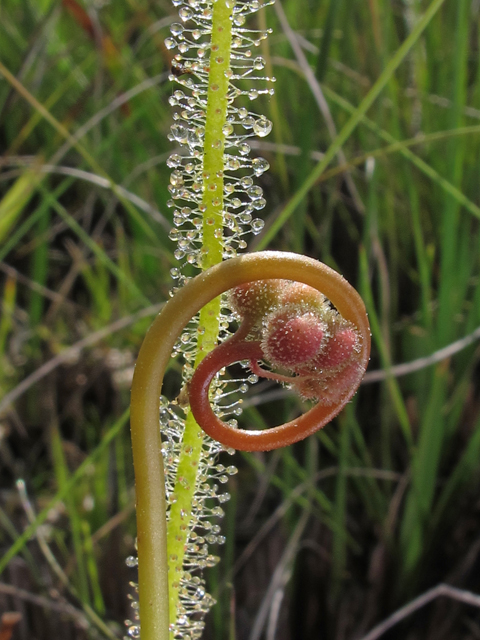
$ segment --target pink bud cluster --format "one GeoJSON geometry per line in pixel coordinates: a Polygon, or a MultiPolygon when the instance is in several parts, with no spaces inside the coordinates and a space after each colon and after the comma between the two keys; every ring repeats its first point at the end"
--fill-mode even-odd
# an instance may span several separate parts
{"type": "Polygon", "coordinates": [[[274,370],[268,371],[260,367],[257,361],[250,362],[251,370],[258,375],[289,383],[306,399],[314,399],[325,406],[336,403],[358,384],[363,371],[359,364],[361,348],[361,340],[357,328],[343,318],[317,290],[307,285],[286,280],[257,280],[232,289],[230,297],[233,310],[248,327],[252,338],[259,341],[264,358],[274,370]],[[289,376],[277,373],[277,369],[289,372],[289,376]]]}

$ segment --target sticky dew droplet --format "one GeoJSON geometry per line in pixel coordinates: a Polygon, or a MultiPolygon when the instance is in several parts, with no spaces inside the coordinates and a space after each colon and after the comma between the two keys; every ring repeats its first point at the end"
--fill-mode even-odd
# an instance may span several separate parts
{"type": "Polygon", "coordinates": [[[183,33],[184,29],[183,25],[179,23],[173,23],[170,27],[170,31],[172,35],[177,36],[183,33]]]}
{"type": "Polygon", "coordinates": [[[193,17],[193,13],[191,9],[187,7],[182,7],[179,11],[179,16],[183,22],[185,22],[193,17]]]}
{"type": "Polygon", "coordinates": [[[130,568],[135,568],[137,565],[138,567],[138,559],[134,556],[128,556],[125,561],[126,566],[130,568]]]}
{"type": "Polygon", "coordinates": [[[258,218],[253,220],[251,225],[253,233],[256,235],[261,232],[264,227],[265,222],[261,219],[258,218]]]}
{"type": "Polygon", "coordinates": [[[266,118],[262,116],[262,117],[258,119],[255,123],[253,127],[254,132],[260,137],[265,137],[271,132],[272,128],[272,122],[266,118]]]}
{"type": "Polygon", "coordinates": [[[257,177],[260,176],[270,168],[268,161],[261,157],[257,157],[259,158],[254,158],[252,161],[252,166],[254,173],[257,177]]]}

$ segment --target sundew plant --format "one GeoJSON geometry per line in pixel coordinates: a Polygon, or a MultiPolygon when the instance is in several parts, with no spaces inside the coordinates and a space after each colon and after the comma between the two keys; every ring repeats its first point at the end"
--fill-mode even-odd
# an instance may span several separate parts
{"type": "MultiPolygon", "coordinates": [[[[273,79],[257,75],[266,63],[253,51],[268,34],[245,27],[249,16],[264,6],[257,2],[175,0],[181,21],[173,24],[166,45],[174,54],[171,79],[177,86],[169,99],[174,111],[170,139],[181,146],[166,162],[172,170],[169,187],[174,224],[170,237],[177,242],[175,257],[181,264],[170,272],[176,283],[171,299],[148,333],[138,359],[132,390],[132,434],[136,481],[138,538],[139,600],[134,602],[135,620],[127,620],[128,638],[190,640],[202,636],[203,617],[215,601],[206,591],[202,570],[219,562],[209,547],[225,542],[219,524],[229,493],[220,489],[237,469],[216,459],[221,451],[272,449],[294,442],[317,430],[338,413],[357,388],[369,356],[369,334],[364,307],[357,294],[338,274],[313,260],[291,254],[269,253],[236,258],[237,250],[246,248],[245,234],[262,230],[263,222],[254,215],[265,206],[262,189],[254,180],[269,168],[266,159],[250,157],[249,137],[268,135],[272,122],[235,102],[240,96],[252,101],[262,94],[270,94],[273,79]],[[317,400],[317,405],[298,420],[259,433],[237,429],[236,417],[242,410],[232,394],[243,393],[262,376],[294,386],[305,399],[317,400]],[[158,396],[171,349],[183,359],[182,388],[176,400],[160,399],[160,429],[158,429],[158,396]],[[230,363],[245,361],[250,365],[243,378],[232,380],[220,375],[230,363]],[[235,320],[241,325],[232,336],[228,329],[235,320]],[[191,266],[206,273],[191,279],[191,266]],[[267,360],[273,371],[258,365],[267,360]]],[[[132,556],[126,563],[135,567],[138,560],[132,556]]]]}
{"type": "MultiPolygon", "coordinates": [[[[265,159],[251,157],[247,140],[254,135],[267,136],[272,126],[269,120],[235,104],[237,98],[246,95],[252,100],[261,94],[271,92],[267,78],[257,75],[264,66],[264,60],[255,54],[255,48],[267,34],[245,27],[247,19],[263,5],[257,0],[238,2],[231,0],[185,2],[174,0],[179,9],[180,21],[171,26],[171,37],[164,43],[174,54],[171,80],[177,85],[169,99],[174,111],[170,139],[183,149],[170,155],[168,166],[172,168],[169,188],[174,222],[171,238],[178,243],[175,256],[181,265],[170,272],[179,287],[187,280],[184,267],[192,265],[200,270],[210,267],[246,248],[245,233],[261,231],[264,223],[254,215],[265,206],[261,188],[253,181],[270,167],[265,159]],[[247,78],[249,89],[242,86],[247,78]]],[[[217,455],[224,447],[203,434],[190,412],[184,412],[179,404],[162,398],[161,414],[162,452],[164,456],[168,528],[168,617],[170,638],[198,638],[203,628],[202,616],[211,606],[214,600],[206,593],[204,579],[195,571],[213,565],[219,560],[208,552],[208,545],[223,543],[219,525],[212,518],[220,519],[223,514],[222,505],[229,497],[228,493],[217,491],[237,469],[217,463],[217,455]],[[207,506],[213,500],[216,506],[207,506]]],[[[216,299],[201,310],[184,331],[175,348],[184,358],[183,379],[187,385],[194,368],[216,343],[220,332],[226,330],[230,319],[220,299],[216,299]]],[[[139,637],[140,629],[138,620],[127,626],[129,637],[139,637]]],[[[147,619],[142,608],[142,638],[151,637],[147,619]]]]}

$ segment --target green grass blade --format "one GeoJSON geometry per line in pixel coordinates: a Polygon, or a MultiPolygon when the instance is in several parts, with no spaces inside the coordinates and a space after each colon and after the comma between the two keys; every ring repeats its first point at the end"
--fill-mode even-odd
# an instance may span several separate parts
{"type": "Polygon", "coordinates": [[[325,170],[340,149],[345,143],[387,84],[395,72],[442,5],[446,0],[433,0],[425,13],[391,59],[373,86],[327,150],[323,158],[317,165],[287,204],[275,221],[263,236],[257,246],[258,250],[264,249],[275,236],[292,214],[325,170]]]}
{"type": "Polygon", "coordinates": [[[31,523],[17,539],[0,560],[0,573],[1,575],[9,563],[24,547],[35,533],[38,527],[46,521],[52,509],[72,492],[81,478],[90,470],[91,466],[103,453],[121,431],[127,422],[129,417],[129,410],[126,410],[122,415],[108,431],[102,439],[101,443],[94,449],[67,480],[63,486],[49,502],[47,506],[38,514],[34,522],[31,523]]]}

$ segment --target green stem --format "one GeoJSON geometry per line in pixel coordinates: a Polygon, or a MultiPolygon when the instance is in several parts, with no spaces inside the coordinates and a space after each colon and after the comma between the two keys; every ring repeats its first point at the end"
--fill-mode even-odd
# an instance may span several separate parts
{"type": "MultiPolygon", "coordinates": [[[[213,4],[211,49],[204,145],[203,170],[203,190],[202,205],[203,219],[202,230],[203,234],[202,267],[206,269],[221,262],[223,258],[223,221],[224,157],[225,135],[223,131],[226,121],[228,101],[228,79],[226,73],[230,66],[230,50],[232,37],[231,18],[233,3],[222,0],[213,4]]],[[[167,555],[170,568],[168,575],[169,618],[172,623],[176,620],[179,595],[180,580],[183,574],[183,564],[191,517],[192,502],[194,498],[197,480],[198,464],[200,459],[204,434],[189,411],[186,417],[182,448],[178,465],[174,492],[176,500],[170,507],[170,515],[167,527],[167,555]]],[[[200,312],[199,327],[195,368],[216,345],[218,339],[221,301],[217,298],[208,303],[200,312]]]]}
{"type": "Polygon", "coordinates": [[[204,254],[203,265],[205,269],[223,260],[223,244],[222,240],[223,222],[224,151],[225,137],[223,129],[226,122],[227,108],[227,98],[229,82],[226,73],[230,67],[230,52],[232,35],[231,18],[233,3],[226,0],[218,0],[213,6],[211,52],[209,72],[209,81],[205,130],[203,168],[203,194],[202,203],[204,211],[203,220],[203,242],[204,254]]]}
{"type": "MultiPolygon", "coordinates": [[[[164,472],[160,452],[161,445],[158,424],[158,399],[161,385],[151,399],[152,404],[144,408],[140,407],[149,393],[141,387],[137,393],[138,384],[132,387],[132,414],[137,415],[134,405],[138,407],[139,423],[132,421],[132,431],[137,499],[137,528],[139,571],[139,594],[142,640],[167,640],[169,633],[169,622],[174,623],[177,617],[180,581],[183,571],[183,562],[197,478],[198,463],[201,453],[203,433],[189,412],[186,418],[182,449],[178,465],[175,489],[176,502],[171,505],[168,527],[165,522],[166,507],[164,492],[157,489],[164,486],[164,472]],[[141,426],[148,414],[150,421],[141,426]]],[[[202,200],[203,226],[202,268],[207,269],[223,260],[223,209],[225,125],[227,112],[229,83],[226,72],[230,66],[230,51],[232,36],[231,18],[233,3],[223,0],[218,0],[213,6],[211,48],[203,162],[203,196],[202,200]]],[[[198,340],[195,366],[216,346],[219,330],[220,298],[209,301],[200,311],[198,340]]],[[[147,383],[143,369],[143,359],[139,358],[136,369],[139,373],[142,386],[147,383]]],[[[147,369],[155,365],[147,358],[147,369]]],[[[158,371],[149,381],[157,379],[158,371]]],[[[193,317],[203,305],[188,317],[193,317]]],[[[169,359],[173,343],[168,350],[169,359]]]]}

